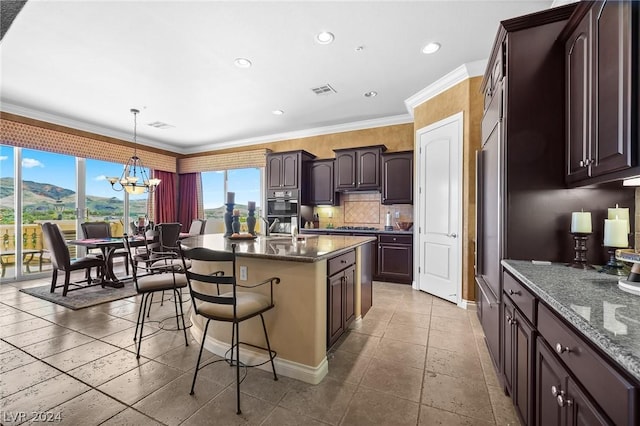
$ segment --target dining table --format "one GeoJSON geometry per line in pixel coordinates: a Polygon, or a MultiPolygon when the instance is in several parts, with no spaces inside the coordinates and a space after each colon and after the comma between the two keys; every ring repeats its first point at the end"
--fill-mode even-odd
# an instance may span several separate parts
{"type": "MultiPolygon", "coordinates": [[[[118,278],[113,269],[113,256],[116,250],[124,247],[123,237],[112,237],[108,238],[90,238],[71,240],[65,242],[70,245],[86,247],[88,249],[100,249],[105,265],[105,270],[103,280],[104,285],[115,288],[122,288],[126,280],[131,278],[130,276],[118,278]]],[[[144,246],[147,242],[144,236],[131,236],[130,239],[130,246],[135,247],[144,246]]]]}

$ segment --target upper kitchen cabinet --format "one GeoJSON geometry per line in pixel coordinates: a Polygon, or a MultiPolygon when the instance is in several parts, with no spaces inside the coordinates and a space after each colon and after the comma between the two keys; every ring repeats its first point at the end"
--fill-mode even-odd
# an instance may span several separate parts
{"type": "Polygon", "coordinates": [[[637,78],[631,79],[638,67],[638,2],[603,1],[581,3],[561,38],[565,41],[566,113],[566,179],[568,183],[578,185],[625,177],[640,173],[636,171],[627,175],[625,171],[637,165],[637,128],[633,127],[634,116],[637,121],[637,105],[638,91],[637,78]]]}
{"type": "Polygon", "coordinates": [[[381,196],[382,204],[413,204],[413,151],[389,153],[382,154],[382,194],[381,196]]]}
{"type": "Polygon", "coordinates": [[[307,165],[309,171],[308,175],[307,190],[303,193],[306,194],[305,204],[310,205],[329,205],[334,206],[339,204],[339,194],[335,192],[334,181],[334,159],[328,159],[326,160],[317,160],[308,162],[307,165]]]}
{"type": "Polygon", "coordinates": [[[381,155],[387,148],[383,145],[372,146],[353,149],[346,149],[334,150],[336,155],[334,169],[336,191],[351,191],[355,190],[372,191],[380,191],[380,163],[381,155]]]}
{"type": "Polygon", "coordinates": [[[268,153],[266,162],[267,182],[267,190],[300,189],[303,172],[303,163],[313,159],[313,155],[304,150],[269,154],[268,153]]]}

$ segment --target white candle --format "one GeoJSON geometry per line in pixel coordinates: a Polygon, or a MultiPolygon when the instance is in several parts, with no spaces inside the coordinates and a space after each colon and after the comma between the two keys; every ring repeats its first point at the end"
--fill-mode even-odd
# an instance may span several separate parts
{"type": "Polygon", "coordinates": [[[628,234],[630,233],[629,222],[629,208],[619,208],[617,203],[615,207],[616,208],[608,208],[608,219],[615,219],[626,220],[627,222],[627,228],[626,233],[628,234]]]}
{"type": "Polygon", "coordinates": [[[571,233],[592,233],[592,221],[590,212],[572,212],[571,233]]]}
{"type": "Polygon", "coordinates": [[[609,247],[613,247],[628,248],[628,236],[627,231],[628,225],[628,221],[619,219],[605,219],[604,230],[604,246],[609,247]]]}

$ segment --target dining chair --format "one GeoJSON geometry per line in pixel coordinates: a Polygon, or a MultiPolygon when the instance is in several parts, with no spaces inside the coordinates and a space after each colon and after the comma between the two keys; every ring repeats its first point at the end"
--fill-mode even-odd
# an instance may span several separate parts
{"type": "Polygon", "coordinates": [[[232,244],[232,253],[216,251],[202,247],[189,248],[181,247],[181,255],[189,289],[195,313],[207,319],[201,341],[201,345],[190,392],[193,396],[198,371],[213,362],[221,361],[220,359],[212,361],[200,366],[201,359],[209,325],[212,320],[232,323],[232,334],[231,345],[228,351],[230,358],[225,357],[225,361],[236,368],[236,392],[237,414],[241,414],[240,401],[240,367],[245,368],[245,378],[247,367],[254,367],[258,365],[248,365],[240,361],[240,344],[265,351],[271,364],[274,380],[278,380],[274,363],[276,352],[271,349],[263,314],[274,308],[273,295],[273,284],[280,283],[280,278],[273,277],[253,285],[241,285],[236,282],[236,245],[232,244]],[[267,348],[240,341],[240,323],[256,316],[260,316],[267,348]],[[268,295],[255,291],[242,291],[242,289],[252,289],[269,284],[268,295]],[[186,269],[187,261],[197,261],[200,268],[197,273],[194,268],[186,269]],[[211,270],[222,269],[212,273],[204,272],[208,263],[211,270]],[[230,290],[220,294],[221,285],[224,289],[230,286],[230,290]]]}
{"type": "Polygon", "coordinates": [[[189,236],[190,235],[200,235],[204,233],[205,225],[207,220],[203,220],[197,219],[193,220],[188,231],[189,236]]]}
{"type": "Polygon", "coordinates": [[[173,267],[169,270],[164,264],[158,272],[152,264],[143,266],[135,265],[133,259],[129,237],[125,234],[123,240],[125,248],[129,254],[128,260],[132,265],[132,277],[137,293],[142,296],[133,340],[137,342],[137,346],[136,357],[139,358],[143,334],[144,321],[146,309],[148,303],[150,308],[150,300],[154,293],[158,292],[171,291],[174,293],[174,300],[176,323],[176,331],[182,329],[185,339],[185,346],[188,346],[188,341],[182,303],[182,289],[187,287],[187,281],[181,263],[175,263],[173,267]],[[143,276],[137,272],[143,268],[147,273],[143,276]],[[180,317],[182,320],[182,327],[180,327],[180,317]]]}
{"type": "Polygon", "coordinates": [[[65,242],[64,237],[58,226],[49,222],[44,222],[42,226],[43,235],[45,244],[50,253],[51,263],[53,268],[50,292],[53,294],[56,288],[63,287],[63,296],[67,296],[67,292],[94,285],[91,276],[91,268],[96,267],[100,275],[104,280],[104,260],[93,256],[87,256],[73,260],[71,260],[68,248],[65,242]],[[79,281],[71,282],[71,272],[85,269],[85,279],[79,281]],[[57,286],[58,271],[64,271],[65,275],[65,280],[63,286],[57,286]],[[69,290],[70,285],[79,287],[69,290]],[[86,282],[86,286],[81,284],[86,282]]]}
{"type": "MultiPolygon", "coordinates": [[[[81,227],[84,237],[89,239],[108,238],[112,238],[111,229],[111,225],[107,222],[85,222],[81,223],[81,227]]],[[[121,257],[126,259],[124,263],[126,274],[129,275],[129,265],[127,261],[127,252],[123,249],[117,249],[113,252],[112,257],[121,257]]]]}
{"type": "Polygon", "coordinates": [[[158,239],[158,244],[150,250],[150,254],[149,259],[152,267],[153,265],[155,270],[160,270],[163,264],[170,270],[172,270],[175,264],[181,264],[181,261],[179,251],[179,242],[180,232],[182,224],[173,222],[175,223],[161,223],[156,226],[155,230],[157,231],[158,239]]]}

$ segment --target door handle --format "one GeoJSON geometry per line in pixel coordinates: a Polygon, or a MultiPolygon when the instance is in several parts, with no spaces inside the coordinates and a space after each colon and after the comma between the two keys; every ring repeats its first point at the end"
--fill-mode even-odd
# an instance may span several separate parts
{"type": "Polygon", "coordinates": [[[457,234],[455,233],[450,233],[452,234],[447,234],[448,237],[456,239],[454,238],[457,238],[457,234]]]}

